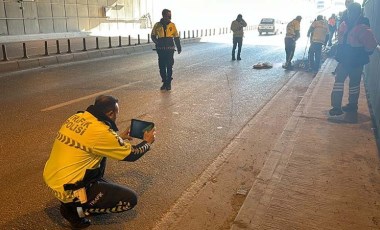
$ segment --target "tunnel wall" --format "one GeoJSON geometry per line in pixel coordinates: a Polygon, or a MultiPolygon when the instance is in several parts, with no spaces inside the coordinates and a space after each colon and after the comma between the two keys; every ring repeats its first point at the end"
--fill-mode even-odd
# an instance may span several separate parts
{"type": "Polygon", "coordinates": [[[66,32],[126,30],[131,27],[135,27],[146,26],[147,20],[145,16],[147,13],[152,12],[152,0],[0,0],[0,35],[17,35],[47,33],[62,33],[66,32]]]}
{"type": "MultiPolygon", "coordinates": [[[[365,66],[365,75],[364,79],[368,101],[371,112],[373,122],[376,128],[374,129],[378,145],[380,148],[380,47],[378,46],[373,55],[371,55],[369,64],[365,66]]],[[[380,41],[380,0],[368,0],[363,2],[364,10],[364,15],[369,18],[371,27],[373,31],[378,42],[380,41]]]]}

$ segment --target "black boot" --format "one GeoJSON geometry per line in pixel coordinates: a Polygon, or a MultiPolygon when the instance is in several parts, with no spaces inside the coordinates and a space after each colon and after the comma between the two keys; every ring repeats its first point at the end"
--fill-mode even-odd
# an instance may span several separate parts
{"type": "Polygon", "coordinates": [[[344,106],[342,106],[342,110],[345,112],[357,112],[358,108],[358,105],[356,104],[349,104],[351,103],[348,104],[344,106]]]}
{"type": "Polygon", "coordinates": [[[166,83],[166,90],[171,90],[171,80],[168,80],[166,83]]]}
{"type": "Polygon", "coordinates": [[[337,107],[333,107],[333,108],[329,110],[329,115],[332,116],[339,116],[343,114],[343,113],[342,109],[337,107]]]}
{"type": "Polygon", "coordinates": [[[66,203],[61,203],[60,210],[61,215],[68,221],[73,229],[81,229],[89,227],[91,225],[91,221],[85,218],[83,218],[79,217],[79,215],[77,211],[77,207],[74,204],[70,203],[64,204],[66,203]]]}
{"type": "Polygon", "coordinates": [[[160,90],[166,90],[167,85],[166,82],[163,82],[163,84],[160,88],[160,90]]]}

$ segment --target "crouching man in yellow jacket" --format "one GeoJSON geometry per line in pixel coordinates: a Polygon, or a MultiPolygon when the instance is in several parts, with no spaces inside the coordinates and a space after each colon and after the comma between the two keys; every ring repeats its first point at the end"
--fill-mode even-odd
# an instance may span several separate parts
{"type": "Polygon", "coordinates": [[[118,129],[115,123],[119,111],[118,100],[111,96],[100,95],[96,99],[94,105],[89,106],[84,112],[79,112],[73,115],[66,120],[61,127],[56,136],[50,156],[45,166],[43,174],[44,181],[61,203],[60,210],[61,215],[69,222],[73,228],[84,228],[90,226],[90,221],[85,217],[92,214],[97,214],[121,212],[131,209],[137,204],[137,194],[132,190],[126,187],[105,181],[103,177],[107,158],[111,158],[124,161],[135,161],[145,154],[150,148],[155,139],[155,131],[153,129],[144,133],[143,141],[139,144],[134,146],[124,140],[129,139],[129,129],[119,134],[117,133],[118,129]]]}

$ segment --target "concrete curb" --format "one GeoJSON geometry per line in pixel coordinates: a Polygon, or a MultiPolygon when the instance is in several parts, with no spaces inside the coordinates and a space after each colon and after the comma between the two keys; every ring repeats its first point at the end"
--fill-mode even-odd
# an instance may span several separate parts
{"type": "MultiPolygon", "coordinates": [[[[346,113],[341,116],[329,117],[328,112],[330,108],[330,98],[334,77],[330,74],[334,69],[336,62],[332,59],[328,59],[324,64],[321,70],[313,80],[303,98],[291,116],[281,135],[270,152],[261,171],[255,180],[231,227],[232,230],[243,229],[379,229],[379,220],[378,207],[376,201],[380,198],[378,181],[380,177],[378,170],[378,155],[374,136],[371,130],[371,121],[364,93],[359,96],[359,108],[357,113],[346,113]]],[[[364,91],[363,81],[360,92],[364,91]]],[[[345,84],[346,93],[349,85],[345,84]]]]}
{"type": "MultiPolygon", "coordinates": [[[[260,220],[256,216],[261,216],[266,209],[270,202],[271,196],[278,182],[281,181],[281,176],[285,168],[294,148],[296,139],[299,134],[300,127],[304,121],[301,117],[305,109],[309,103],[316,88],[319,87],[323,74],[320,71],[313,80],[301,101],[287,123],[283,132],[268,156],[268,157],[261,171],[257,177],[235,219],[231,227],[231,230],[247,229],[253,229],[252,224],[260,220]]],[[[326,67],[327,65],[331,65],[331,61],[326,61],[322,67],[322,72],[326,67]]]]}

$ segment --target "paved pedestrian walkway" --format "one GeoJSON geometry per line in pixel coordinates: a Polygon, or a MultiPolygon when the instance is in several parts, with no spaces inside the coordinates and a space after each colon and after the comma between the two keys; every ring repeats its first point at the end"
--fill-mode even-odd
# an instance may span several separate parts
{"type": "MultiPolygon", "coordinates": [[[[348,114],[334,118],[329,118],[328,113],[330,106],[330,96],[335,77],[330,73],[335,69],[336,63],[333,59],[328,59],[314,79],[303,99],[287,124],[281,136],[269,155],[264,166],[247,196],[244,203],[235,219],[231,229],[324,229],[380,229],[380,175],[378,151],[374,136],[364,88],[362,82],[358,115],[348,114]]],[[[343,100],[344,105],[347,101],[346,95],[343,100]]],[[[347,95],[347,87],[344,94],[347,95]]]]}

